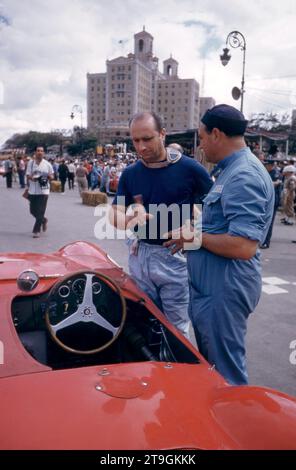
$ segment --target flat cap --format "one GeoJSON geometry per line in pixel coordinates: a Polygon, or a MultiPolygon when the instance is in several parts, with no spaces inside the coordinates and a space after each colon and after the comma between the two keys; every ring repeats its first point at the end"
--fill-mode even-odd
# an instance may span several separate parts
{"type": "Polygon", "coordinates": [[[221,104],[215,106],[207,111],[204,115],[201,120],[204,125],[210,130],[216,128],[223,132],[227,135],[243,135],[246,129],[248,122],[245,118],[243,114],[235,108],[229,105],[225,104],[221,104]]]}

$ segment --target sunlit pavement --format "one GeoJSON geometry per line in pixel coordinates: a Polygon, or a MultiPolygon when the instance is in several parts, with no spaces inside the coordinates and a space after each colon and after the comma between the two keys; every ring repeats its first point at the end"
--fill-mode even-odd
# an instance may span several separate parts
{"type": "MultiPolygon", "coordinates": [[[[254,314],[250,316],[247,339],[248,364],[250,383],[272,387],[296,396],[296,365],[291,364],[289,360],[291,354],[290,343],[296,339],[296,244],[291,243],[292,239],[296,240],[296,225],[289,227],[280,224],[280,214],[276,219],[272,241],[270,248],[262,252],[263,282],[263,290],[260,302],[254,314]]],[[[66,190],[65,194],[51,193],[49,198],[47,214],[49,221],[47,232],[37,239],[32,238],[33,219],[29,212],[28,201],[21,197],[23,190],[19,189],[17,182],[9,191],[5,186],[5,179],[0,176],[0,251],[37,252],[41,253],[54,251],[68,243],[77,240],[84,240],[98,244],[114,258],[122,266],[127,270],[127,250],[123,240],[98,240],[93,233],[99,218],[94,216],[94,208],[82,205],[77,188],[72,191],[66,190]]]]}

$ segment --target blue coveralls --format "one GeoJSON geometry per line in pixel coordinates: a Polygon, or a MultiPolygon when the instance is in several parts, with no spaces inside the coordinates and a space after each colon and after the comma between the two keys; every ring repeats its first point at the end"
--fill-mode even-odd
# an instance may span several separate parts
{"type": "MultiPolygon", "coordinates": [[[[187,253],[190,294],[189,315],[193,325],[199,349],[203,356],[232,384],[248,384],[245,353],[245,338],[248,316],[255,308],[259,300],[261,291],[261,272],[259,251],[249,260],[232,259],[217,255],[202,248],[187,253]]],[[[217,179],[211,190],[204,200],[202,232],[216,234],[227,234],[263,242],[269,227],[272,216],[274,203],[274,192],[271,179],[261,162],[251,152],[247,147],[221,160],[216,168],[217,179]]]]}

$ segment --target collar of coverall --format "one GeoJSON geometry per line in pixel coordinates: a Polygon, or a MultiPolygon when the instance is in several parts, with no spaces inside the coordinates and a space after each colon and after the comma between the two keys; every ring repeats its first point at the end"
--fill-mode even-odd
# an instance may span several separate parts
{"type": "Polygon", "coordinates": [[[153,168],[153,169],[166,167],[179,161],[182,156],[182,153],[175,149],[167,146],[166,151],[166,160],[164,161],[148,163],[149,162],[145,162],[143,158],[140,158],[140,160],[143,164],[145,166],[148,168],[153,168]]]}

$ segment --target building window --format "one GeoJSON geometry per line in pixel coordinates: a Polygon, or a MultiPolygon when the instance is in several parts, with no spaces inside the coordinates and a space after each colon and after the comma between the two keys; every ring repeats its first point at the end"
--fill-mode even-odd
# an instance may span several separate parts
{"type": "Polygon", "coordinates": [[[140,39],[139,42],[138,46],[139,44],[139,52],[143,52],[144,48],[144,40],[142,39],[140,39]]]}

